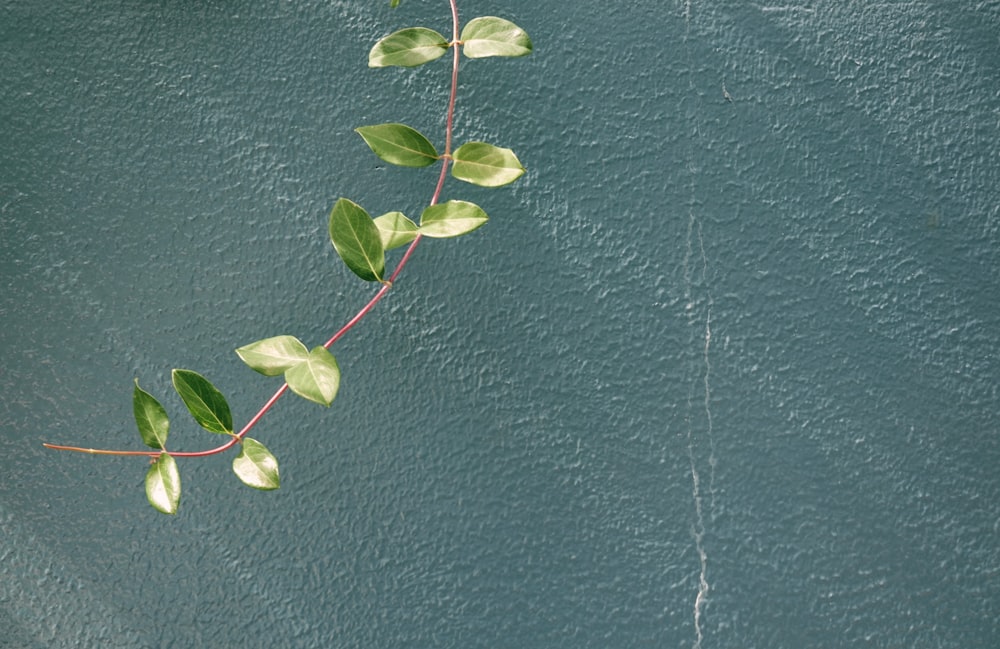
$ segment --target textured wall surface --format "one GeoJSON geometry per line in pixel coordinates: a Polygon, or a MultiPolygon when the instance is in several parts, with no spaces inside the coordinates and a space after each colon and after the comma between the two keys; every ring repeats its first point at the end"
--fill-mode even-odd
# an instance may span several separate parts
{"type": "Polygon", "coordinates": [[[375,38],[417,23],[448,32],[446,1],[407,0],[393,12],[385,1],[0,1],[0,627],[3,649],[79,647],[705,647],[987,647],[1000,638],[1000,272],[1000,9],[995,2],[596,2],[467,1],[461,15],[501,14],[528,29],[537,47],[528,59],[463,63],[458,140],[482,139],[515,148],[529,173],[512,187],[486,191],[450,182],[445,196],[477,201],[491,214],[491,224],[464,239],[423,243],[391,296],[335,349],[345,377],[332,409],[284,399],[255,432],[281,460],[283,489],[262,495],[238,484],[223,457],[181,463],[185,495],[176,518],[155,513],[142,495],[143,463],[42,450],[41,441],[137,448],[130,391],[136,376],[173,414],[172,448],[200,449],[214,442],[189,421],[168,386],[171,367],[194,368],[217,383],[242,424],[278,386],[241,365],[232,348],[282,332],[319,345],[372,294],[338,261],[325,235],[328,210],[338,196],[349,196],[375,213],[398,208],[415,215],[431,195],[436,171],[392,168],[374,159],[352,128],[397,120],[440,134],[448,71],[443,63],[412,70],[367,70],[366,53],[375,38]]]}

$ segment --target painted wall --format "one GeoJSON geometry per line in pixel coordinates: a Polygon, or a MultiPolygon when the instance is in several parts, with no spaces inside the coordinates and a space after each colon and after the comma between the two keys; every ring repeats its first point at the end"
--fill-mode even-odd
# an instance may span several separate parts
{"type": "Polygon", "coordinates": [[[241,365],[232,348],[282,332],[319,345],[372,294],[338,261],[326,237],[327,212],[339,195],[380,211],[418,212],[432,192],[435,174],[380,164],[351,130],[359,125],[401,120],[429,134],[441,132],[448,68],[368,71],[365,56],[375,38],[416,23],[448,31],[447,3],[407,0],[393,12],[385,1],[32,2],[0,1],[0,453],[0,647],[674,647],[988,647],[1000,634],[1000,437],[1000,273],[1000,113],[997,3],[841,2],[769,5],[743,2],[462,2],[462,17],[499,14],[527,28],[537,47],[530,58],[464,63],[457,136],[512,146],[529,170],[521,182],[497,191],[449,183],[445,196],[476,200],[491,214],[491,224],[462,240],[426,242],[386,303],[336,348],[345,382],[331,410],[286,398],[255,432],[281,460],[283,489],[263,495],[239,485],[224,458],[181,463],[185,494],[177,518],[154,513],[142,494],[143,461],[61,454],[41,449],[42,441],[139,448],[130,406],[133,378],[162,399],[173,416],[172,446],[201,449],[215,442],[189,422],[168,386],[171,367],[194,368],[217,383],[243,423],[278,386],[241,365]]]}

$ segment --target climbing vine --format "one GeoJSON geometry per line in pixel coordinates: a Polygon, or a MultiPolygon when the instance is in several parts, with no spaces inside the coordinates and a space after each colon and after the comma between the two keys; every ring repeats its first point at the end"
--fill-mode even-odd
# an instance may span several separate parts
{"type": "MultiPolygon", "coordinates": [[[[390,164],[406,167],[441,166],[431,199],[415,221],[396,210],[373,218],[364,208],[347,198],[338,198],[329,215],[329,237],[338,256],[357,277],[380,287],[367,303],[323,344],[310,349],[293,335],[278,335],[239,347],[235,352],[247,366],[268,377],[283,376],[284,383],[237,433],[226,397],[206,378],[192,370],[173,369],[171,383],[196,423],[209,432],[229,439],[206,451],[172,451],[166,447],[171,422],[162,403],[135,383],[132,394],[134,415],[140,438],[150,450],[95,449],[46,443],[47,448],[101,455],[148,457],[150,464],[145,477],[145,493],[151,505],[162,513],[176,514],[181,498],[181,482],[177,459],[205,457],[239,448],[231,467],[241,482],[260,491],[280,488],[279,464],[272,452],[248,434],[287,390],[318,405],[330,406],[339,391],[341,370],[330,348],[369,313],[390,290],[423,238],[449,238],[466,234],[484,225],[489,217],[479,205],[463,200],[440,201],[449,170],[453,178],[482,187],[499,187],[515,181],[526,171],[511,149],[473,140],[453,148],[454,122],[460,58],[521,57],[532,52],[532,42],[524,30],[504,18],[485,16],[460,24],[456,0],[449,0],[452,20],[451,39],[425,27],[409,27],[393,33],[376,42],[369,52],[368,65],[372,68],[421,66],[451,53],[451,79],[442,149],[417,130],[399,122],[357,127],[356,131],[376,156],[390,164]],[[405,251],[391,273],[387,272],[385,252],[406,245],[405,251]]],[[[396,8],[401,0],[390,0],[390,6],[396,8]]]]}

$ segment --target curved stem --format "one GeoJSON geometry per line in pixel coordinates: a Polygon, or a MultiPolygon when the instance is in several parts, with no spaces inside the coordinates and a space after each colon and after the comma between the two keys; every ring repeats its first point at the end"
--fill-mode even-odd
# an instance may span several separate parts
{"type": "MultiPolygon", "coordinates": [[[[451,161],[451,152],[457,94],[460,53],[459,49],[460,29],[457,0],[449,0],[452,15],[453,29],[452,47],[453,60],[451,76],[451,83],[446,116],[445,151],[441,157],[442,167],[430,202],[433,206],[438,203],[447,175],[448,168],[451,161]]],[[[419,234],[410,244],[392,273],[379,290],[362,309],[338,330],[323,346],[328,349],[359,322],[386,296],[399,275],[408,262],[422,238],[419,234]]],[[[284,383],[238,433],[234,434],[226,443],[207,450],[186,452],[166,451],[172,457],[205,457],[223,452],[238,444],[288,390],[288,384],[284,383]]],[[[125,450],[95,449],[71,446],[43,443],[44,447],[55,450],[69,451],[98,455],[158,457],[164,451],[150,450],[129,451],[125,450]]]]}

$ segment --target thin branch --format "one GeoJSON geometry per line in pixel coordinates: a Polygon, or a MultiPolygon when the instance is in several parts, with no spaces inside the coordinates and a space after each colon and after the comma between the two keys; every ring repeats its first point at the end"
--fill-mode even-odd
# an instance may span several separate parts
{"type": "MultiPolygon", "coordinates": [[[[456,0],[449,0],[453,23],[453,36],[452,40],[453,60],[451,76],[451,83],[446,116],[445,149],[442,159],[442,167],[429,205],[437,205],[444,186],[451,157],[455,110],[457,95],[460,53],[458,45],[460,36],[460,25],[456,0]]],[[[390,277],[362,309],[338,330],[323,346],[328,349],[357,324],[386,296],[412,255],[422,238],[419,234],[409,245],[390,277]]],[[[223,452],[238,444],[288,390],[289,385],[285,382],[248,422],[239,433],[232,435],[231,439],[224,444],[208,450],[187,452],[166,451],[172,457],[205,457],[223,452]]],[[[97,455],[158,457],[164,451],[150,450],[141,450],[137,451],[98,449],[43,443],[44,447],[55,450],[78,452],[97,455]]]]}

